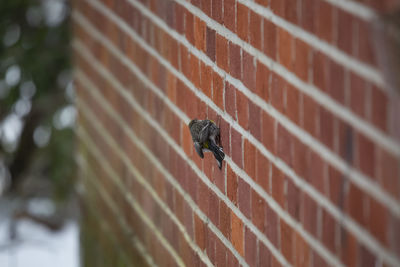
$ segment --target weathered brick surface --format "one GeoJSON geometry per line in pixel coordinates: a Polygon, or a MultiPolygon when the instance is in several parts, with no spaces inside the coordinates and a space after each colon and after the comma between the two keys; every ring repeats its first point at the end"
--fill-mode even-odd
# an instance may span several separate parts
{"type": "Polygon", "coordinates": [[[73,4],[74,51],[78,100],[81,177],[87,193],[87,201],[100,207],[97,215],[113,230],[110,234],[127,253],[113,251],[103,256],[126,263],[148,265],[153,262],[161,266],[370,266],[400,266],[400,164],[400,136],[397,125],[400,97],[387,86],[374,42],[373,21],[378,15],[400,7],[397,1],[362,1],[290,0],[281,1],[211,0],[186,1],[178,0],[81,0],[73,4]],[[227,157],[220,171],[211,154],[202,159],[195,153],[187,123],[193,118],[214,120],[221,127],[221,142],[227,157]]]}

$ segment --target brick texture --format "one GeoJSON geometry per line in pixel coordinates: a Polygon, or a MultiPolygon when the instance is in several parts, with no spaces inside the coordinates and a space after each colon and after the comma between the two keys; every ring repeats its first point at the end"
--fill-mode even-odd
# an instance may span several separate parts
{"type": "Polygon", "coordinates": [[[79,112],[78,149],[79,177],[85,190],[83,196],[88,227],[94,226],[89,238],[100,241],[90,249],[85,249],[83,258],[96,254],[97,260],[115,266],[294,266],[400,266],[400,134],[397,126],[400,97],[385,78],[384,51],[375,47],[375,19],[400,7],[397,1],[269,0],[244,1],[234,0],[198,0],[194,1],[162,0],[74,0],[73,5],[73,53],[76,70],[77,106],[79,112]],[[221,128],[221,142],[226,156],[220,171],[211,152],[201,159],[194,150],[187,123],[193,118],[214,120],[221,128]],[[104,222],[105,228],[95,222],[104,222]],[[100,230],[109,227],[110,232],[100,230]]]}

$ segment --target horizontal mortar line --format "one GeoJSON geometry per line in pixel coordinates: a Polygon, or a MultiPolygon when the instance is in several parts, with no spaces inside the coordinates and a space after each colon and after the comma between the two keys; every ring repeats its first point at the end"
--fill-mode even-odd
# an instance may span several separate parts
{"type": "MultiPolygon", "coordinates": [[[[105,107],[118,122],[121,126],[128,134],[133,142],[136,144],[167,178],[170,182],[184,197],[192,208],[204,222],[208,224],[215,233],[228,248],[232,248],[231,250],[238,259],[241,264],[245,264],[245,260],[241,260],[241,257],[229,241],[225,242],[223,241],[226,239],[220,231],[198,207],[196,203],[191,198],[184,190],[175,179],[165,168],[152,153],[143,143],[138,141],[139,140],[130,128],[125,125],[126,124],[121,117],[117,114],[109,107],[105,107]]],[[[229,200],[226,196],[219,191],[216,187],[201,171],[197,169],[193,161],[188,162],[190,166],[200,178],[211,190],[215,192],[218,197],[225,202],[230,209],[235,213],[258,238],[262,242],[267,246],[275,257],[280,260],[283,265],[290,266],[277,250],[261,232],[253,225],[251,221],[246,218],[229,200]]],[[[168,138],[166,133],[162,132],[163,137],[168,142],[170,146],[176,146],[176,144],[168,138]]],[[[182,150],[175,149],[178,154],[182,157],[187,157],[182,150]]],[[[149,118],[145,118],[154,126],[155,122],[150,122],[149,118]]],[[[136,107],[143,117],[143,112],[136,107]]],[[[110,104],[104,103],[104,107],[110,104]]],[[[108,102],[106,100],[99,100],[100,101],[108,102]]],[[[92,92],[90,93],[94,94],[96,93],[92,92]]],[[[81,79],[86,79],[82,77],[81,79]]]]}
{"type": "Polygon", "coordinates": [[[353,0],[324,0],[324,1],[329,3],[332,5],[342,9],[364,20],[369,21],[375,19],[377,16],[375,11],[371,8],[367,6],[353,0]]]}
{"type": "MultiPolygon", "coordinates": [[[[142,209],[133,198],[128,195],[127,197],[128,201],[131,205],[136,211],[139,215],[139,216],[146,224],[154,234],[160,242],[166,249],[174,259],[178,266],[185,266],[184,262],[165,238],[159,231],[158,229],[148,217],[142,209]]],[[[103,197],[111,206],[110,206],[113,211],[119,210],[118,206],[114,202],[111,198],[109,194],[99,184],[97,180],[97,182],[93,182],[103,196],[103,197]]],[[[114,171],[110,167],[108,162],[103,162],[102,166],[115,183],[119,185],[117,181],[118,180],[117,176],[114,171]]],[[[88,143],[89,142],[89,138],[86,133],[83,133],[83,129],[79,128],[77,132],[78,136],[80,137],[88,143]]],[[[94,144],[91,146],[87,146],[88,150],[100,161],[100,153],[93,152],[93,149],[97,151],[94,144]]],[[[126,228],[129,232],[129,227],[124,219],[124,224],[126,228]]],[[[122,186],[121,190],[125,189],[122,186]]],[[[118,215],[123,214],[119,212],[118,215]]],[[[121,216],[117,216],[118,218],[121,216]]]]}
{"type": "MultiPolygon", "coordinates": [[[[337,156],[333,154],[321,144],[293,123],[270,106],[266,106],[265,110],[276,119],[289,131],[296,136],[334,166],[347,175],[350,180],[359,187],[370,194],[380,202],[389,208],[396,216],[400,216],[400,206],[394,198],[386,194],[386,192],[378,185],[366,176],[364,175],[347,164],[337,156]]],[[[263,145],[248,132],[243,129],[237,122],[232,119],[230,115],[221,110],[206,96],[201,92],[199,92],[189,80],[175,69],[172,66],[153,51],[149,51],[156,58],[169,69],[193,91],[197,97],[204,101],[229,123],[240,133],[256,146],[265,156],[269,157],[273,154],[269,154],[263,145]]],[[[133,69],[135,66],[112,44],[87,22],[82,16],[76,15],[79,22],[82,26],[97,38],[103,40],[107,48],[114,54],[121,59],[122,62],[130,68],[133,69]]],[[[274,156],[270,159],[274,161],[278,157],[274,156]]],[[[264,101],[262,104],[266,105],[264,101]]],[[[145,44],[140,45],[145,46],[145,44]]],[[[140,43],[141,39],[138,42],[140,43]]]]}
{"type": "MultiPolygon", "coordinates": [[[[230,201],[224,194],[222,194],[216,186],[210,182],[208,178],[199,170],[194,162],[188,160],[188,162],[192,168],[198,175],[208,186],[211,189],[218,195],[220,199],[223,199],[226,204],[236,213],[238,217],[242,219],[244,223],[250,226],[249,228],[258,236],[264,237],[264,234],[259,231],[252,223],[252,222],[245,217],[230,201]]],[[[330,252],[326,251],[313,237],[303,230],[297,227],[299,233],[303,236],[305,240],[308,240],[311,246],[322,255],[336,266],[341,266],[341,263],[334,259],[334,257],[330,255],[330,252]]],[[[177,148],[177,145],[159,125],[155,122],[153,118],[146,113],[139,105],[137,109],[148,122],[154,125],[153,127],[157,128],[157,132],[159,132],[166,140],[182,157],[186,157],[185,153],[180,149],[177,148]]],[[[264,193],[262,196],[267,196],[266,200],[270,205],[277,213],[280,217],[286,220],[288,224],[295,228],[296,228],[295,224],[296,222],[284,211],[280,207],[274,200],[264,193]]],[[[109,82],[124,95],[122,87],[117,81],[109,82]]],[[[250,185],[251,178],[247,176],[240,177],[250,185]]],[[[136,100],[131,100],[132,96],[130,95],[125,95],[126,98],[132,101],[136,100]]],[[[101,73],[108,80],[107,73],[101,73]]],[[[121,123],[122,127],[125,125],[121,123]]],[[[259,186],[258,189],[257,191],[260,191],[259,186]]],[[[134,106],[135,102],[132,103],[134,106]]],[[[225,158],[228,160],[228,157],[225,158]]],[[[261,238],[258,239],[262,240],[261,238]]]]}
{"type": "MultiPolygon", "coordinates": [[[[369,123],[364,121],[346,107],[335,101],[312,84],[305,83],[295,75],[282,66],[240,39],[235,35],[231,34],[237,43],[241,43],[248,48],[248,52],[256,56],[264,64],[284,78],[290,83],[300,90],[343,120],[349,123],[396,155],[400,156],[400,145],[396,141],[386,134],[369,123]]],[[[232,84],[262,108],[267,111],[269,105],[263,101],[263,99],[249,90],[242,82],[221,69],[202,52],[188,42],[186,38],[168,27],[166,23],[142,5],[132,0],[128,0],[146,16],[150,18],[154,23],[186,47],[191,52],[220,75],[226,78],[232,84]]],[[[136,33],[131,33],[132,29],[118,18],[114,18],[115,14],[103,6],[93,3],[97,8],[108,15],[135,39],[140,38],[136,33]],[[136,34],[137,38],[134,37],[136,34]]],[[[354,67],[358,69],[359,65],[354,67]]]]}
{"type": "MultiPolygon", "coordinates": [[[[245,5],[273,23],[289,32],[293,36],[304,41],[305,42],[321,51],[322,51],[334,61],[342,65],[347,67],[364,78],[375,83],[380,87],[386,87],[382,77],[377,69],[342,52],[338,49],[323,41],[314,35],[309,33],[301,28],[292,24],[277,16],[268,9],[242,0],[238,0],[240,2],[247,3],[245,5]]],[[[265,56],[261,51],[254,48],[249,44],[239,38],[236,34],[232,32],[224,26],[215,21],[207,15],[200,9],[194,6],[188,2],[183,0],[173,0],[176,2],[187,8],[194,16],[198,17],[210,27],[212,28],[232,42],[240,46],[251,54],[258,56],[263,55],[263,60],[277,64],[280,64],[265,56]]],[[[134,0],[128,0],[131,2],[134,0]]]]}
{"type": "MultiPolygon", "coordinates": [[[[121,155],[122,151],[117,148],[116,150],[120,157],[129,167],[130,172],[134,175],[134,179],[138,181],[141,185],[145,187],[155,201],[177,226],[182,233],[185,239],[188,243],[191,248],[196,252],[201,260],[208,266],[213,266],[213,265],[208,258],[204,253],[191,239],[186,231],[184,227],[180,222],[175,216],[175,215],[165,203],[161,200],[157,194],[152,188],[145,180],[138,170],[134,167],[132,165],[128,157],[124,153],[125,157],[121,155]]],[[[107,161],[89,138],[87,134],[86,135],[85,141],[89,144],[88,148],[103,164],[107,164],[107,161]]],[[[93,123],[96,119],[83,102],[84,101],[80,101],[80,107],[83,108],[85,116],[90,117],[89,121],[93,123]]],[[[124,195],[128,195],[132,199],[136,201],[134,197],[132,197],[133,194],[126,190],[126,188],[119,179],[115,178],[119,188],[123,191],[124,195]]],[[[119,146],[113,139],[112,143],[114,144],[110,144],[110,136],[105,137],[105,133],[107,130],[102,127],[100,132],[104,139],[108,139],[107,143],[114,148],[119,146]]],[[[113,169],[110,165],[109,169],[113,169]]],[[[99,124],[94,127],[99,127],[99,124]]],[[[115,171],[112,172],[115,174],[115,171]]]]}
{"type": "MultiPolygon", "coordinates": [[[[94,204],[92,204],[92,200],[89,200],[83,193],[77,192],[85,201],[89,206],[91,213],[97,218],[101,228],[105,231],[109,233],[108,237],[113,242],[115,246],[117,246],[120,251],[122,251],[124,258],[129,261],[129,258],[127,254],[124,249],[116,239],[107,221],[102,218],[96,209],[94,204]]],[[[138,238],[134,236],[131,241],[133,245],[141,255],[149,266],[155,267],[157,266],[141,242],[138,238]]],[[[86,166],[86,162],[81,156],[77,156],[76,161],[77,165],[83,167],[81,166],[86,166]]],[[[119,220],[121,219],[117,216],[119,224],[124,228],[123,222],[119,220]]],[[[110,205],[109,203],[106,204],[110,205]]],[[[87,170],[84,171],[87,172],[87,170]]]]}
{"type": "MultiPolygon", "coordinates": [[[[351,231],[358,234],[360,240],[365,241],[366,246],[374,250],[380,251],[381,254],[388,258],[394,258],[382,248],[368,232],[362,229],[349,217],[343,214],[322,195],[312,187],[306,183],[300,178],[282,161],[275,162],[276,166],[284,172],[297,185],[310,195],[313,198],[324,207],[339,221],[351,231]]],[[[273,201],[261,187],[254,183],[252,179],[242,170],[238,175],[246,177],[247,183],[255,189],[260,195],[273,201]]],[[[109,79],[113,79],[108,72],[102,72],[103,77],[107,77],[107,80],[114,85],[115,88],[122,87],[117,80],[113,82],[109,79]]],[[[144,80],[153,91],[158,89],[153,89],[154,85],[145,77],[137,75],[144,80]]],[[[186,117],[184,113],[178,109],[179,113],[176,114],[182,119],[186,117]]],[[[240,168],[230,160],[232,169],[240,170],[240,168]]],[[[271,157],[273,162],[275,159],[267,153],[271,153],[266,150],[267,154],[267,157],[271,157]]],[[[90,55],[89,51],[81,54],[85,55],[90,55]]],[[[94,62],[96,61],[93,57],[89,62],[94,62]]],[[[131,96],[129,95],[124,95],[128,100],[131,96]]],[[[164,102],[170,105],[166,102],[170,100],[164,98],[164,102]]],[[[125,94],[123,90],[122,88],[120,93],[125,94]]],[[[281,206],[276,204],[277,208],[281,206]]],[[[82,50],[86,50],[83,47],[82,50]]],[[[96,64],[97,67],[100,64],[96,64]]]]}

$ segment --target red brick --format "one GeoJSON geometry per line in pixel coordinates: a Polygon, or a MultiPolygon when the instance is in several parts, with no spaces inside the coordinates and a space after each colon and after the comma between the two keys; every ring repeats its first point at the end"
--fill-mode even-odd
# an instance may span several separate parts
{"type": "Polygon", "coordinates": [[[258,259],[259,265],[260,267],[264,267],[271,266],[271,260],[272,256],[271,253],[267,247],[261,242],[258,243],[259,248],[258,259]]]}
{"type": "Polygon", "coordinates": [[[390,247],[398,256],[400,253],[400,219],[395,217],[396,216],[390,216],[389,229],[387,230],[391,233],[389,237],[390,241],[390,247]]]}
{"type": "Polygon", "coordinates": [[[289,21],[294,24],[297,24],[300,16],[299,15],[300,10],[299,9],[299,4],[297,4],[301,1],[297,0],[286,0],[284,1],[285,7],[285,13],[284,15],[285,19],[289,21]]]}
{"type": "Polygon", "coordinates": [[[310,49],[308,45],[302,41],[298,39],[295,39],[295,54],[294,69],[297,76],[304,81],[308,81],[309,76],[308,78],[309,61],[310,53],[309,51],[310,49]]]}
{"type": "Polygon", "coordinates": [[[238,180],[237,176],[233,171],[230,166],[231,165],[227,165],[227,195],[228,197],[235,206],[237,203],[237,196],[238,184],[238,180]]]}
{"type": "Polygon", "coordinates": [[[261,141],[261,110],[254,102],[250,101],[249,102],[249,129],[251,134],[259,141],[261,141]]]}
{"type": "Polygon", "coordinates": [[[238,181],[238,205],[241,212],[249,219],[251,219],[251,211],[250,200],[251,202],[250,195],[250,187],[247,183],[242,180],[244,179],[239,178],[238,181]]]}
{"type": "Polygon", "coordinates": [[[205,47],[206,42],[205,41],[206,37],[205,35],[206,29],[206,25],[204,21],[197,17],[195,17],[194,22],[194,36],[195,44],[196,48],[204,52],[206,51],[205,47]]]}
{"type": "Polygon", "coordinates": [[[325,192],[325,174],[326,164],[323,160],[320,155],[313,151],[311,151],[310,156],[310,161],[312,164],[312,168],[310,168],[308,178],[310,183],[320,192],[324,194],[325,192]]]}
{"type": "Polygon", "coordinates": [[[337,10],[337,19],[338,23],[337,32],[337,40],[338,48],[348,54],[352,54],[353,46],[354,33],[353,32],[353,19],[352,15],[343,10],[339,8],[337,10]]]}
{"type": "Polygon", "coordinates": [[[280,228],[281,246],[281,250],[283,255],[288,261],[289,262],[293,264],[294,260],[293,256],[294,252],[294,236],[293,229],[282,220],[280,220],[280,228]]]}
{"type": "Polygon", "coordinates": [[[225,155],[231,156],[230,151],[230,126],[228,122],[223,119],[221,119],[220,124],[220,131],[221,141],[220,145],[223,147],[225,155]]]}
{"type": "Polygon", "coordinates": [[[309,195],[305,194],[301,195],[303,196],[301,211],[301,215],[303,227],[309,232],[316,237],[317,235],[317,205],[315,201],[311,199],[309,195]]]}
{"type": "Polygon", "coordinates": [[[214,234],[210,229],[207,229],[207,244],[206,251],[209,258],[211,262],[215,262],[216,254],[216,241],[217,237],[214,234]]]}
{"type": "Polygon", "coordinates": [[[265,216],[265,201],[261,198],[262,197],[253,190],[251,190],[252,200],[251,199],[252,211],[252,221],[257,228],[262,232],[266,231],[265,230],[265,226],[264,222],[265,216]]]}
{"type": "Polygon", "coordinates": [[[255,93],[265,101],[268,102],[269,100],[269,84],[270,72],[268,68],[259,61],[257,60],[256,81],[256,86],[255,93]]]}
{"type": "Polygon", "coordinates": [[[237,112],[236,103],[236,94],[237,90],[234,86],[227,82],[225,82],[225,110],[235,121],[236,119],[236,110],[237,112]]]}
{"type": "Polygon", "coordinates": [[[317,126],[318,110],[318,106],[316,102],[308,96],[304,95],[303,96],[303,128],[313,136],[317,136],[317,126]]]}
{"type": "Polygon", "coordinates": [[[191,73],[190,75],[192,83],[197,87],[200,87],[200,77],[199,72],[200,74],[200,63],[198,59],[198,58],[193,55],[191,55],[190,59],[190,63],[191,73]]]}
{"type": "Polygon", "coordinates": [[[193,14],[186,10],[185,11],[185,30],[186,38],[190,43],[194,45],[195,44],[194,29],[194,18],[193,14]]]}
{"type": "Polygon", "coordinates": [[[265,230],[265,234],[270,242],[276,247],[278,247],[279,246],[278,241],[278,232],[279,218],[275,211],[269,206],[265,204],[266,209],[265,216],[266,214],[265,223],[266,225],[265,230]]]}
{"type": "Polygon", "coordinates": [[[246,138],[244,141],[244,168],[247,174],[254,180],[256,179],[255,175],[256,169],[256,149],[253,144],[251,144],[246,138]]]}
{"type": "Polygon", "coordinates": [[[332,43],[333,39],[333,15],[332,6],[330,3],[318,1],[317,8],[318,11],[316,12],[317,16],[316,22],[317,34],[318,36],[323,39],[330,43],[332,43]]]}
{"type": "Polygon", "coordinates": [[[224,110],[224,101],[223,97],[224,87],[223,80],[221,76],[219,76],[219,74],[215,72],[213,72],[212,75],[213,82],[212,89],[212,98],[214,103],[222,110],[224,110]]]}
{"type": "Polygon", "coordinates": [[[180,46],[180,66],[181,66],[180,70],[186,77],[190,79],[190,63],[188,51],[186,47],[181,45],[180,46]]]}
{"type": "Polygon", "coordinates": [[[398,158],[393,155],[389,154],[386,150],[380,149],[379,152],[379,157],[378,164],[380,167],[377,175],[380,179],[381,184],[382,184],[384,189],[392,195],[398,199],[400,198],[400,181],[398,178],[400,175],[400,167],[398,158]]]}
{"type": "Polygon", "coordinates": [[[245,6],[243,4],[237,3],[236,12],[237,20],[237,24],[236,33],[238,37],[247,42],[249,37],[249,9],[245,6]]]}
{"type": "Polygon", "coordinates": [[[204,13],[208,15],[207,16],[211,17],[212,4],[210,3],[213,1],[209,0],[201,0],[201,8],[204,13]]]}
{"type": "Polygon", "coordinates": [[[388,239],[389,233],[388,229],[389,221],[389,212],[386,207],[371,197],[369,199],[369,221],[368,219],[369,225],[369,230],[372,234],[375,237],[383,244],[386,246],[388,245],[388,239]]]}
{"type": "Polygon", "coordinates": [[[328,166],[328,172],[329,196],[332,203],[340,207],[341,208],[343,208],[344,200],[344,193],[345,181],[342,174],[332,166],[328,166]]]}
{"type": "Polygon", "coordinates": [[[227,262],[225,266],[239,267],[239,263],[235,256],[233,256],[233,254],[228,251],[227,254],[227,262]]]}
{"type": "Polygon", "coordinates": [[[220,206],[220,211],[219,222],[218,226],[221,231],[225,237],[229,240],[230,238],[231,225],[230,210],[225,203],[221,200],[220,199],[219,208],[220,206]]]}
{"type": "Polygon", "coordinates": [[[245,259],[247,263],[249,263],[250,266],[256,266],[257,258],[257,240],[255,234],[249,230],[250,229],[246,227],[245,230],[245,243],[244,241],[245,247],[245,259]]]}
{"type": "Polygon", "coordinates": [[[256,180],[259,185],[267,192],[269,192],[269,174],[270,164],[268,160],[265,156],[263,156],[259,150],[257,150],[256,155],[256,180]]]}
{"type": "Polygon", "coordinates": [[[232,226],[231,235],[231,240],[232,244],[236,250],[240,255],[244,256],[244,240],[243,227],[243,223],[231,210],[231,228],[232,226]]]}
{"type": "Polygon", "coordinates": [[[287,84],[286,89],[286,113],[289,119],[293,122],[298,125],[300,124],[300,109],[299,104],[300,106],[300,100],[299,93],[298,89],[294,87],[290,84],[287,84]]]}
{"type": "Polygon", "coordinates": [[[256,73],[255,66],[254,57],[249,54],[245,51],[243,49],[242,54],[243,54],[242,67],[243,72],[242,73],[242,78],[244,85],[252,91],[254,92],[256,88],[256,73]]]}
{"type": "Polygon", "coordinates": [[[276,60],[277,38],[277,27],[271,22],[265,19],[263,21],[264,28],[263,29],[264,40],[263,38],[263,52],[269,57],[274,60],[276,60]]]}
{"type": "Polygon", "coordinates": [[[274,150],[275,144],[275,128],[276,123],[274,119],[270,115],[265,112],[262,112],[262,142],[265,147],[271,152],[273,153],[276,151],[274,150]]]}
{"type": "Polygon", "coordinates": [[[201,74],[200,87],[202,91],[207,97],[211,99],[212,97],[211,93],[212,87],[212,71],[211,67],[204,64],[204,62],[201,62],[201,74]]]}
{"type": "Polygon", "coordinates": [[[296,246],[295,252],[296,254],[296,259],[295,266],[303,267],[307,267],[310,266],[310,248],[307,242],[301,237],[299,233],[295,232],[296,246]]]}
{"type": "Polygon", "coordinates": [[[196,243],[202,251],[203,250],[206,248],[206,241],[205,243],[206,235],[205,226],[202,220],[196,215],[194,217],[195,231],[196,243]]]}
{"type": "Polygon", "coordinates": [[[213,192],[212,191],[209,195],[209,214],[208,216],[210,220],[214,225],[218,225],[219,221],[219,199],[217,195],[213,192]]]}
{"type": "Polygon", "coordinates": [[[286,84],[286,82],[278,75],[274,73],[271,73],[271,77],[270,100],[271,104],[280,112],[284,112],[284,92],[286,84]]]}
{"type": "MultiPolygon", "coordinates": [[[[216,166],[215,161],[214,159],[213,171],[212,173],[214,182],[222,193],[225,194],[225,172],[226,170],[224,166],[222,164],[222,169],[217,168],[217,164],[216,166]]],[[[213,157],[213,156],[210,152],[210,156],[213,157]]]]}
{"type": "Polygon", "coordinates": [[[235,0],[224,0],[224,24],[230,31],[235,32],[235,28],[236,24],[235,23],[236,19],[235,14],[235,0]]]}
{"type": "Polygon", "coordinates": [[[329,87],[329,61],[325,55],[320,52],[314,52],[313,57],[313,84],[317,87],[322,91],[328,91],[329,87]]]}
{"type": "Polygon", "coordinates": [[[191,0],[190,2],[194,5],[199,8],[201,8],[201,0],[191,0]]]}
{"type": "Polygon", "coordinates": [[[206,29],[206,52],[208,57],[214,62],[215,62],[216,44],[216,34],[215,30],[212,29],[207,26],[206,29]]]}
{"type": "Polygon", "coordinates": [[[285,207],[285,202],[284,187],[285,179],[284,175],[275,165],[271,165],[272,167],[271,186],[272,184],[271,189],[272,195],[276,202],[283,208],[285,207]]]}
{"type": "Polygon", "coordinates": [[[322,228],[323,226],[322,233],[322,241],[325,246],[333,253],[335,254],[336,252],[335,243],[336,227],[337,225],[333,217],[324,209],[323,211],[322,209],[322,228]]]}
{"type": "Polygon", "coordinates": [[[277,135],[277,139],[276,148],[277,156],[283,160],[284,162],[290,166],[292,166],[292,160],[293,156],[292,155],[293,139],[291,135],[286,129],[281,126],[283,125],[278,124],[277,135]]]}
{"type": "Polygon", "coordinates": [[[293,39],[291,35],[286,31],[280,28],[278,30],[278,37],[279,57],[279,63],[281,64],[289,70],[293,70],[292,50],[293,44],[293,39]]]}
{"type": "Polygon", "coordinates": [[[341,253],[340,253],[342,261],[347,265],[345,266],[350,266],[354,267],[359,265],[357,265],[358,252],[358,248],[357,250],[358,245],[357,241],[354,235],[350,232],[344,232],[343,228],[341,228],[342,230],[341,239],[341,243],[340,247],[341,253]]]}
{"type": "Polygon", "coordinates": [[[364,80],[357,75],[351,72],[350,77],[350,106],[352,110],[353,111],[359,116],[365,118],[366,114],[366,84],[364,80]]]}
{"type": "Polygon", "coordinates": [[[335,100],[342,104],[345,104],[345,98],[344,77],[344,67],[338,64],[333,61],[330,61],[330,72],[329,77],[330,81],[329,94],[335,100]]]}
{"type": "Polygon", "coordinates": [[[357,153],[358,163],[357,165],[360,170],[367,175],[371,177],[374,177],[375,171],[375,146],[372,141],[363,135],[361,134],[357,134],[357,153]]]}
{"type": "Polygon", "coordinates": [[[224,244],[223,244],[221,240],[217,239],[216,240],[216,260],[215,265],[218,266],[226,266],[227,258],[227,249],[224,244]]]}
{"type": "Polygon", "coordinates": [[[207,186],[203,182],[199,182],[197,186],[198,193],[197,194],[197,200],[196,202],[201,210],[207,215],[208,215],[209,203],[209,190],[207,186]]]}
{"type": "Polygon", "coordinates": [[[223,1],[212,1],[212,5],[211,16],[214,20],[221,24],[223,23],[223,1]]]}
{"type": "Polygon", "coordinates": [[[285,2],[280,0],[270,0],[270,7],[273,12],[274,13],[279,16],[282,17],[284,17],[285,7],[285,2]]]}
{"type": "Polygon", "coordinates": [[[380,89],[376,87],[372,87],[372,92],[372,123],[377,126],[383,131],[387,131],[388,111],[388,96],[380,89]]]}
{"type": "Polygon", "coordinates": [[[262,19],[260,15],[252,11],[250,11],[250,15],[249,34],[249,40],[251,45],[257,49],[260,50],[262,49],[261,38],[262,34],[261,31],[261,27],[262,19]]]}
{"type": "Polygon", "coordinates": [[[378,265],[376,256],[363,245],[360,245],[359,249],[360,261],[360,266],[371,267],[373,267],[378,265]]]}
{"type": "Polygon", "coordinates": [[[228,62],[228,41],[222,36],[218,34],[216,34],[216,57],[217,65],[224,70],[228,72],[229,71],[228,62]]]}
{"type": "Polygon", "coordinates": [[[240,91],[236,91],[236,103],[238,120],[239,124],[246,130],[250,129],[249,128],[249,118],[248,101],[249,101],[245,95],[241,92],[240,91]]]}
{"type": "Polygon", "coordinates": [[[232,160],[241,168],[243,167],[242,156],[242,151],[243,153],[242,146],[242,138],[241,134],[236,131],[235,129],[231,128],[231,150],[232,160]]]}
{"type": "Polygon", "coordinates": [[[372,23],[367,21],[361,20],[357,20],[358,32],[358,56],[360,59],[368,64],[372,65],[376,65],[376,57],[375,52],[373,48],[373,32],[372,27],[373,29],[372,23]]]}
{"type": "Polygon", "coordinates": [[[286,204],[286,208],[289,213],[296,221],[300,221],[300,195],[301,193],[299,189],[290,179],[286,179],[287,187],[286,204]]]}
{"type": "Polygon", "coordinates": [[[231,42],[229,42],[229,74],[233,76],[235,78],[240,79],[241,77],[241,49],[238,45],[234,44],[231,42]]]}
{"type": "Polygon", "coordinates": [[[175,9],[175,27],[176,31],[182,34],[185,32],[185,22],[184,24],[185,18],[185,10],[181,5],[177,4],[174,5],[175,9]]]}
{"type": "Polygon", "coordinates": [[[360,224],[363,226],[367,226],[367,212],[365,206],[366,201],[367,201],[365,193],[353,184],[350,184],[346,199],[345,209],[348,214],[360,224]]]}
{"type": "Polygon", "coordinates": [[[316,28],[315,21],[317,11],[315,10],[317,5],[317,0],[303,0],[302,2],[301,9],[302,7],[301,15],[302,13],[301,20],[301,26],[306,30],[312,33],[315,33],[315,26],[316,28]]]}
{"type": "Polygon", "coordinates": [[[321,255],[319,254],[314,250],[312,250],[312,251],[313,265],[311,266],[315,267],[324,266],[329,266],[327,262],[323,259],[321,255]]]}
{"type": "Polygon", "coordinates": [[[328,147],[329,149],[333,150],[333,137],[334,139],[333,132],[333,115],[328,111],[322,107],[321,106],[319,110],[320,117],[319,115],[320,133],[320,139],[324,145],[328,147]]]}

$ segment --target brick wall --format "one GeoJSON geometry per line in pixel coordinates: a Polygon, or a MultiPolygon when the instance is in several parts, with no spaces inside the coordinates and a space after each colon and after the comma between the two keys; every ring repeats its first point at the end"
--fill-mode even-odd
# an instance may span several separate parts
{"type": "Polygon", "coordinates": [[[85,256],[96,255],[98,263],[115,265],[121,259],[124,264],[171,266],[400,266],[400,96],[388,84],[382,69],[379,49],[375,49],[373,26],[380,16],[399,7],[400,1],[306,0],[103,0],[75,0],[73,7],[74,49],[78,98],[80,147],[77,158],[80,166],[83,189],[91,240],[108,241],[120,248],[107,254],[107,244],[97,250],[90,245],[85,256]],[[221,172],[210,153],[201,160],[194,150],[187,124],[193,118],[210,118],[220,125],[222,143],[226,156],[221,172]]]}

